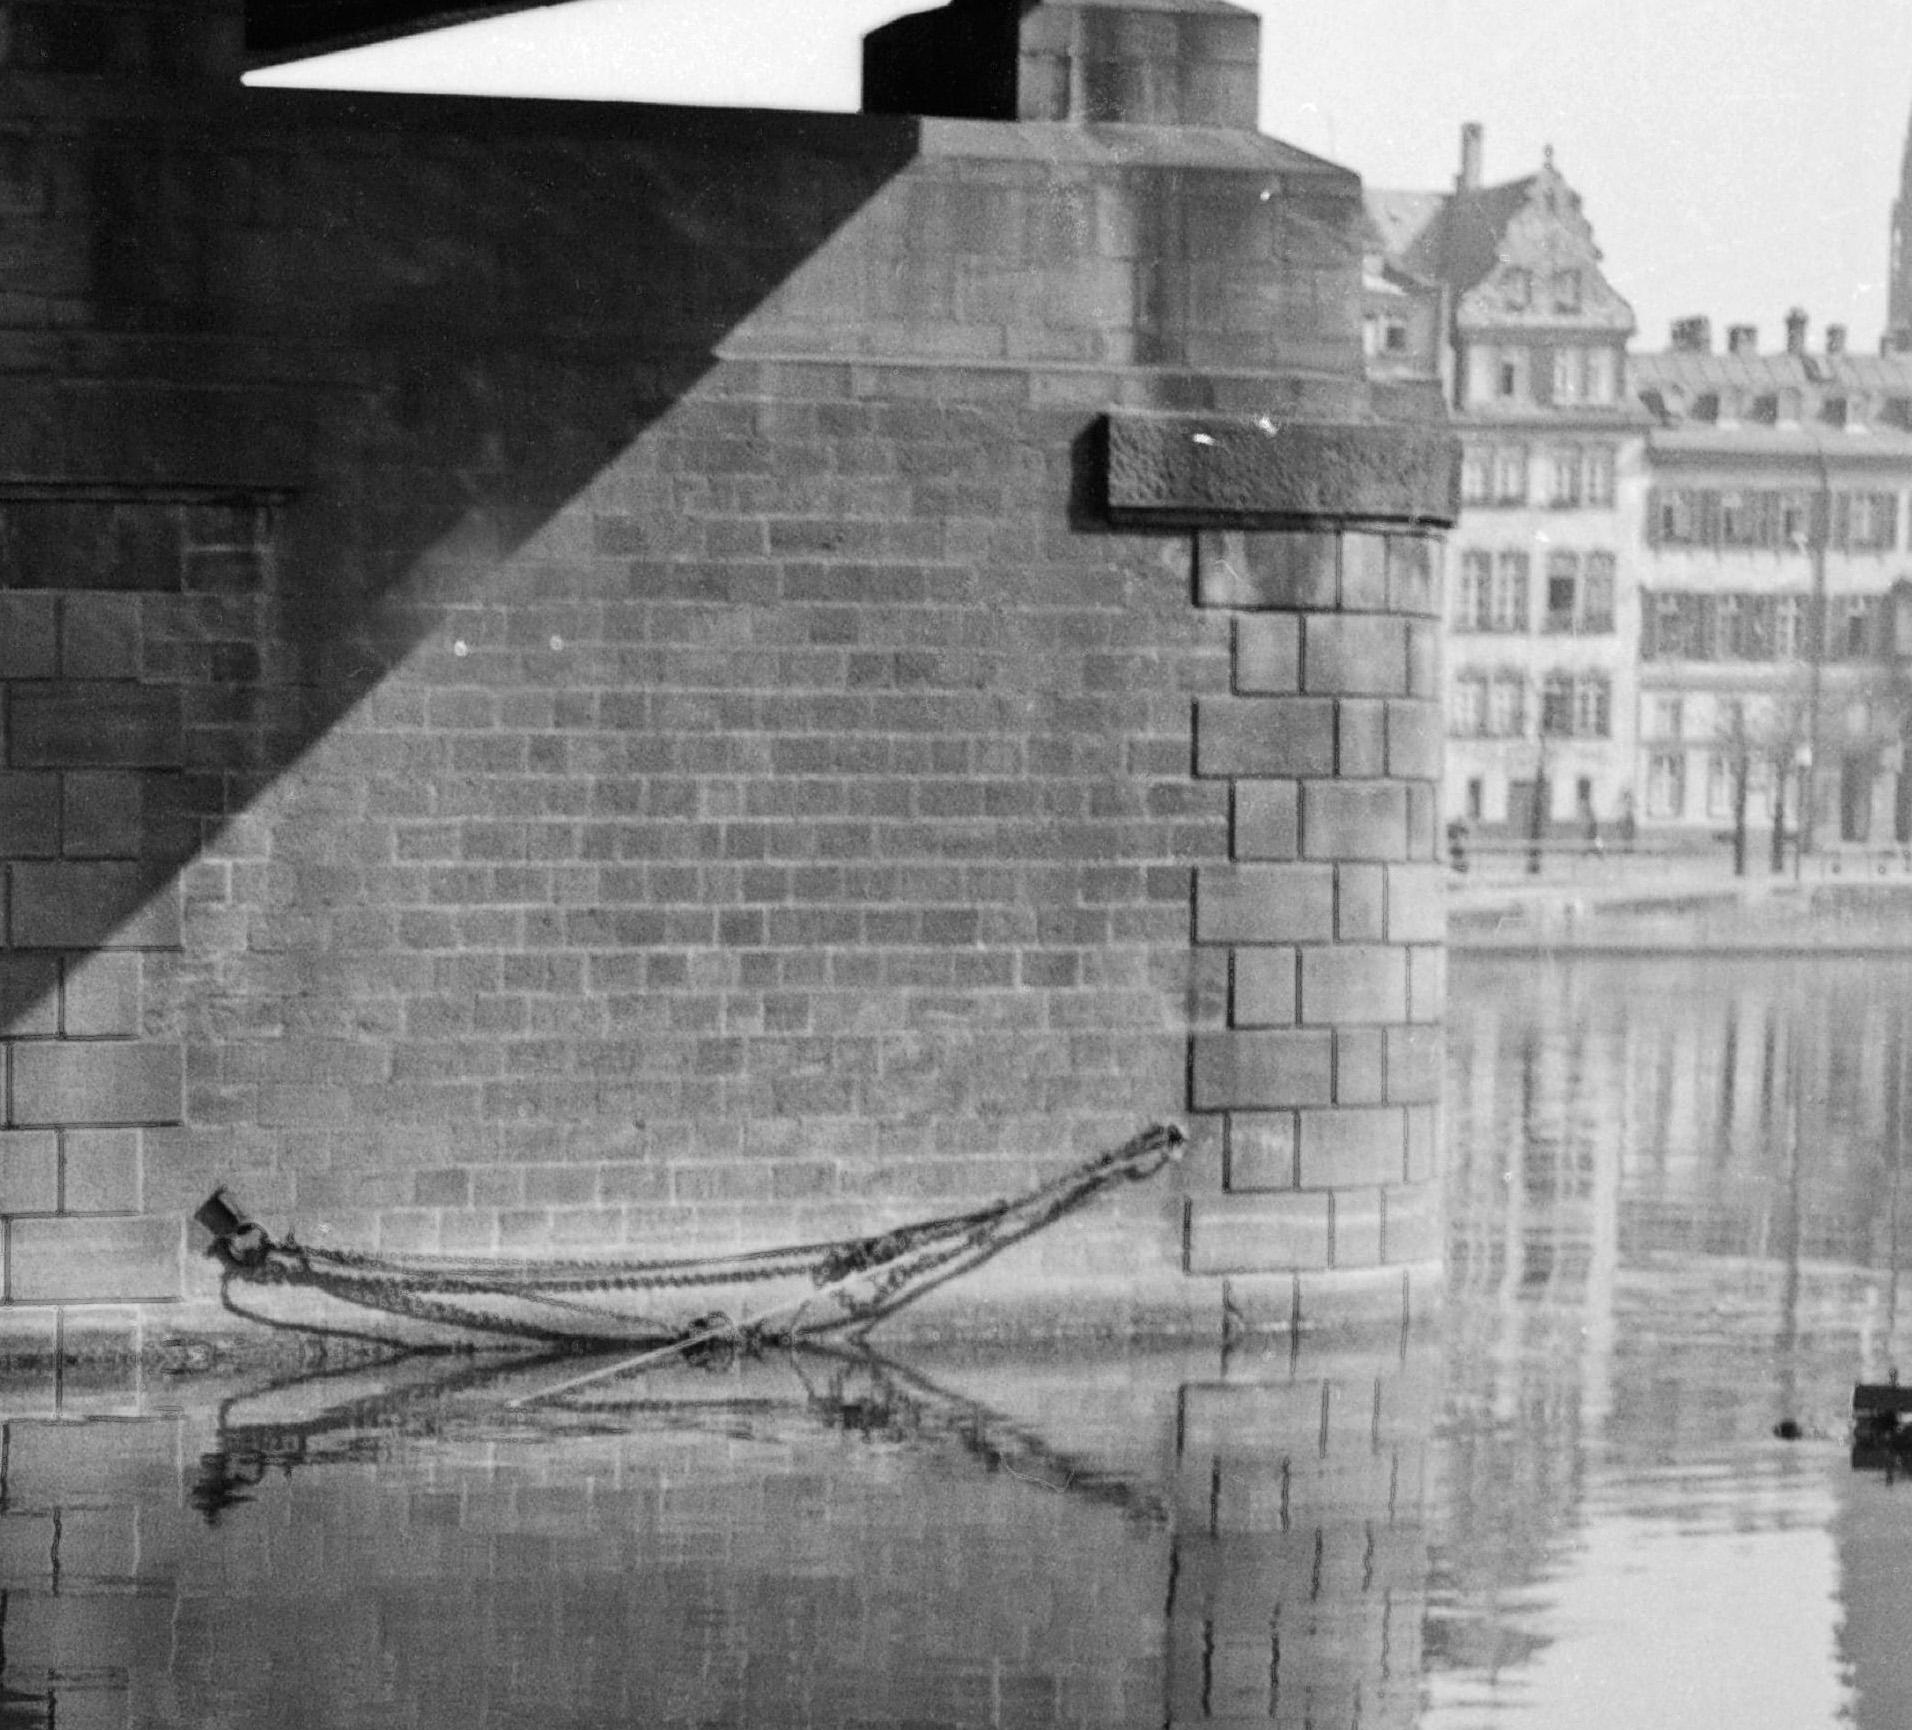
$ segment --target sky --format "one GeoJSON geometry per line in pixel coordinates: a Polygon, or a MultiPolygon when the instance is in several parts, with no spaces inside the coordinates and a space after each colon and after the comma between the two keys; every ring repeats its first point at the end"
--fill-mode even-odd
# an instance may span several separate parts
{"type": "MultiPolygon", "coordinates": [[[[1637,313],[1636,349],[1662,349],[1673,318],[1704,312],[1715,325],[1756,324],[1762,348],[1780,346],[1787,309],[1806,308],[1816,349],[1825,323],[1846,323],[1855,349],[1874,350],[1885,318],[1888,231],[1912,103],[1912,0],[1249,0],[1263,18],[1261,129],[1353,169],[1375,187],[1446,188],[1456,171],[1462,122],[1483,124],[1487,182],[1530,174],[1548,145],[1591,220],[1610,281],[1637,313]]],[[[676,103],[854,110],[861,34],[917,6],[913,0],[581,0],[302,64],[252,81],[676,103]]]]}

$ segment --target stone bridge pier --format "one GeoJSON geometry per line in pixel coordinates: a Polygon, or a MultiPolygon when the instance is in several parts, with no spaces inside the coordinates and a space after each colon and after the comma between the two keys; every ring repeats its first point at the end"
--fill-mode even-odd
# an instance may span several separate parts
{"type": "Polygon", "coordinates": [[[1114,1195],[898,1319],[926,1329],[1233,1336],[1422,1314],[1439,1282],[1437,1097],[1443,927],[1435,829],[1440,533],[1456,509],[1457,451],[1438,417],[1388,419],[1361,369],[1359,180],[1256,130],[1261,20],[1213,0],[962,0],[872,33],[857,116],[249,89],[246,44],[320,48],[328,10],[209,0],[12,0],[0,14],[0,1116],[0,1345],[48,1360],[226,1324],[191,1211],[220,1183],[275,1231],[396,1252],[657,1256],[867,1232],[1021,1190],[1163,1118],[1196,1125],[1180,1176],[1114,1195]]]}

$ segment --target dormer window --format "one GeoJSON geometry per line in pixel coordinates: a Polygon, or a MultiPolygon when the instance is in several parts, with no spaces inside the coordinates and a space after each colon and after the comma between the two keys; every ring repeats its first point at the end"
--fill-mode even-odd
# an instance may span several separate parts
{"type": "Polygon", "coordinates": [[[1776,393],[1766,393],[1755,396],[1750,407],[1748,417],[1753,422],[1769,425],[1776,424],[1778,419],[1778,398],[1776,393]]]}
{"type": "Polygon", "coordinates": [[[1579,312],[1582,304],[1582,284],[1581,273],[1576,269],[1556,271],[1552,281],[1553,310],[1560,312],[1579,312]]]}
{"type": "Polygon", "coordinates": [[[1720,419],[1720,398],[1718,392],[1704,392],[1695,396],[1691,409],[1691,418],[1698,422],[1715,423],[1720,419]]]}
{"type": "Polygon", "coordinates": [[[1526,308],[1531,302],[1532,288],[1531,273],[1524,268],[1510,267],[1505,272],[1503,278],[1506,302],[1514,308],[1526,308]]]}
{"type": "Polygon", "coordinates": [[[1826,425],[1837,428],[1843,428],[1848,422],[1848,400],[1841,396],[1832,396],[1825,399],[1822,406],[1821,417],[1826,425]]]}

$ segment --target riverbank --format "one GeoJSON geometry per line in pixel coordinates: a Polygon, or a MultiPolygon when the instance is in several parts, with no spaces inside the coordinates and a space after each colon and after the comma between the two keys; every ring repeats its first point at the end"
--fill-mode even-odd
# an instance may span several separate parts
{"type": "Polygon", "coordinates": [[[1912,877],[1901,871],[1885,874],[1827,858],[1804,878],[1753,876],[1740,879],[1714,864],[1684,865],[1657,861],[1591,860],[1568,873],[1538,877],[1451,877],[1448,894],[1448,942],[1454,951],[1499,951],[1807,953],[1912,952],[1912,877]]]}

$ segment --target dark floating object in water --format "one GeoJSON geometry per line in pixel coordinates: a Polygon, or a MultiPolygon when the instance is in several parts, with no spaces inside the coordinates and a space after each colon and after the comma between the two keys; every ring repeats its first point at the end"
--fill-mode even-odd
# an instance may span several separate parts
{"type": "Polygon", "coordinates": [[[1912,1467],[1912,1425],[1900,1421],[1912,1411],[1912,1387],[1903,1387],[1895,1380],[1884,1383],[1856,1383],[1853,1398],[1854,1421],[1850,1463],[1854,1469],[1884,1470],[1890,1478],[1912,1467]]]}
{"type": "Polygon", "coordinates": [[[677,1260],[555,1259],[384,1255],[276,1240],[218,1189],[193,1216],[212,1238],[208,1252],[222,1263],[221,1298],[228,1310],[249,1320],[324,1336],[411,1347],[502,1338],[559,1348],[646,1347],[660,1357],[750,1351],[762,1345],[865,1330],[910,1302],[1058,1221],[1117,1182],[1147,1179],[1181,1158],[1187,1135],[1175,1125],[1157,1125],[1014,1198],[860,1237],[677,1260]],[[403,1339],[371,1334],[327,1321],[325,1300],[398,1318],[409,1326],[403,1339]],[[293,1300],[280,1315],[242,1306],[233,1295],[236,1284],[273,1290],[293,1300]],[[746,1290],[757,1300],[734,1319],[709,1299],[746,1290]],[[675,1317],[646,1312],[640,1305],[682,1305],[675,1317]]]}

